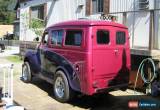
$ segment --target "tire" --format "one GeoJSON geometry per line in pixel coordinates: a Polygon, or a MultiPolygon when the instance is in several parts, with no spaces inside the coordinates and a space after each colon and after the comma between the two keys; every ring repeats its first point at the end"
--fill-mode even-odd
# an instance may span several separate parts
{"type": "Polygon", "coordinates": [[[60,102],[64,103],[70,101],[74,96],[74,91],[70,88],[68,80],[66,76],[63,71],[57,71],[54,79],[53,87],[54,95],[57,101],[58,100],[60,102]]]}
{"type": "Polygon", "coordinates": [[[24,62],[23,66],[22,67],[22,80],[26,83],[27,83],[31,82],[32,78],[32,75],[29,63],[28,62],[24,62]]]}

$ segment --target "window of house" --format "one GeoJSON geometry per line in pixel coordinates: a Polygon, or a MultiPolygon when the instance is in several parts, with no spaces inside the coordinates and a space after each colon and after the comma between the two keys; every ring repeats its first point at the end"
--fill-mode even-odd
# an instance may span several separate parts
{"type": "Polygon", "coordinates": [[[109,31],[103,30],[98,30],[97,33],[97,43],[100,44],[109,44],[110,40],[109,31]]]}
{"type": "Polygon", "coordinates": [[[65,45],[67,45],[80,46],[82,41],[82,30],[69,30],[66,32],[65,45]]]}
{"type": "Polygon", "coordinates": [[[104,8],[104,0],[92,0],[92,13],[94,14],[98,13],[103,12],[104,8]]]}
{"type": "Polygon", "coordinates": [[[51,44],[58,45],[62,45],[63,33],[64,33],[63,30],[54,30],[53,32],[52,30],[51,43],[51,44]]]}
{"type": "Polygon", "coordinates": [[[30,11],[31,16],[31,19],[36,18],[34,19],[39,19],[44,20],[44,11],[45,13],[44,9],[44,5],[37,5],[39,6],[35,6],[30,8],[31,12],[30,11]]]}
{"type": "Polygon", "coordinates": [[[125,44],[126,40],[125,32],[122,32],[120,31],[116,33],[116,44],[121,45],[125,44]]]}

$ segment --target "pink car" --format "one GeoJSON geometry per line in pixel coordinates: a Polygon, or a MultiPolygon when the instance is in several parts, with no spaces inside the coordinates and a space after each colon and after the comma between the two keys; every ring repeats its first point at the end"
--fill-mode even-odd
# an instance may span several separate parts
{"type": "Polygon", "coordinates": [[[36,76],[40,78],[45,80],[53,85],[53,92],[57,100],[61,102],[65,102],[71,99],[75,95],[75,91],[88,95],[92,95],[96,93],[104,92],[119,89],[125,90],[128,86],[129,81],[130,61],[130,51],[128,30],[125,26],[117,23],[104,21],[97,21],[80,20],[76,21],[70,21],[56,24],[46,29],[42,38],[42,40],[37,50],[35,51],[28,51],[25,56],[23,67],[23,72],[22,77],[25,82],[30,82],[33,76],[36,76]]]}

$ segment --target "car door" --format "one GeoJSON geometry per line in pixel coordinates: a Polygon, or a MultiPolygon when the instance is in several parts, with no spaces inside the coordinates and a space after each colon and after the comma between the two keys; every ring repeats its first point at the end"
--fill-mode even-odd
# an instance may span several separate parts
{"type": "Polygon", "coordinates": [[[63,30],[51,30],[49,36],[50,34],[50,37],[47,49],[46,49],[44,57],[45,63],[44,68],[49,77],[53,77],[53,75],[59,65],[61,65],[62,56],[63,56],[62,42],[64,33],[63,30]]]}
{"type": "Polygon", "coordinates": [[[92,56],[93,62],[92,60],[93,66],[93,78],[96,79],[100,79],[109,78],[107,79],[113,78],[117,74],[121,67],[121,61],[119,59],[121,56],[119,52],[118,48],[115,44],[115,27],[109,26],[95,26],[93,29],[93,40],[92,49],[92,56]]]}
{"type": "Polygon", "coordinates": [[[45,31],[43,35],[41,43],[39,47],[40,60],[41,66],[41,73],[43,74],[47,73],[46,68],[46,62],[47,64],[46,59],[46,53],[48,49],[49,40],[48,35],[48,31],[45,31]]]}

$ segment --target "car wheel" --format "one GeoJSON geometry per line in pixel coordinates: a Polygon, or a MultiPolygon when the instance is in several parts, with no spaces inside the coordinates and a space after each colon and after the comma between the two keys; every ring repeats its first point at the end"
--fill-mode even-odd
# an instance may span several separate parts
{"type": "Polygon", "coordinates": [[[24,62],[23,66],[22,67],[22,80],[26,83],[27,83],[31,82],[32,78],[32,76],[30,66],[28,62],[24,62]]]}
{"type": "Polygon", "coordinates": [[[53,85],[54,93],[56,100],[57,100],[63,103],[67,102],[73,98],[74,94],[73,90],[70,88],[67,77],[66,76],[64,73],[65,72],[59,71],[57,71],[55,76],[53,85]]]}

